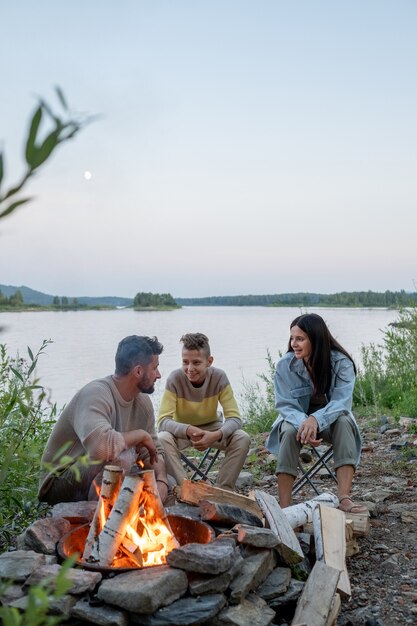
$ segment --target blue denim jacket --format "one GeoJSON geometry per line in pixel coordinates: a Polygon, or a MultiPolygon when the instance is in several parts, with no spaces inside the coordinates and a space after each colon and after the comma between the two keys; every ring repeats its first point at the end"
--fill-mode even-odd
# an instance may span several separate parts
{"type": "MultiPolygon", "coordinates": [[[[279,436],[280,424],[285,421],[294,426],[297,431],[302,422],[307,419],[310,400],[313,394],[313,385],[309,374],[302,359],[297,359],[293,352],[289,352],[278,361],[275,373],[274,382],[276,405],[279,415],[274,424],[265,445],[270,452],[277,455],[279,448],[279,436]]],[[[332,351],[331,356],[332,379],[327,397],[328,403],[323,407],[313,412],[318,422],[320,432],[332,424],[341,415],[348,415],[355,426],[357,451],[357,463],[359,462],[361,447],[361,438],[358,426],[352,412],[352,398],[355,381],[355,375],[352,362],[344,355],[337,351],[332,351]]]]}

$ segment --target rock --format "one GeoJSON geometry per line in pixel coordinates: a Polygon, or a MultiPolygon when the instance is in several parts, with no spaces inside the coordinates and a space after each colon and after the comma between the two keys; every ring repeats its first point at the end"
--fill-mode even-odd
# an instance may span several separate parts
{"type": "Polygon", "coordinates": [[[173,567],[195,572],[213,574],[218,574],[230,569],[233,563],[234,553],[234,545],[228,541],[223,540],[216,541],[206,544],[190,543],[171,551],[167,556],[167,563],[173,567]]]}
{"type": "Polygon", "coordinates": [[[30,549],[49,555],[56,555],[56,545],[63,535],[67,533],[72,528],[70,523],[67,519],[55,517],[57,518],[46,518],[40,519],[31,524],[24,534],[24,544],[30,549]]]}
{"type": "Polygon", "coordinates": [[[191,505],[184,503],[179,502],[171,506],[165,508],[167,515],[176,515],[182,517],[190,518],[196,520],[201,520],[200,507],[191,505]]]}
{"type": "Polygon", "coordinates": [[[10,584],[1,594],[1,604],[7,605],[12,602],[26,595],[25,594],[21,586],[14,584],[10,584]]]}
{"type": "Polygon", "coordinates": [[[284,594],[287,590],[291,579],[291,572],[290,568],[278,567],[273,570],[262,584],[257,590],[257,594],[262,598],[267,601],[284,594]]]}
{"type": "Polygon", "coordinates": [[[277,565],[277,557],[275,551],[271,550],[260,550],[245,558],[241,569],[239,573],[230,584],[230,592],[229,603],[234,604],[241,602],[244,597],[265,581],[268,576],[277,565]]]}
{"type": "Polygon", "coordinates": [[[15,582],[24,581],[37,569],[42,565],[45,564],[45,555],[39,553],[31,550],[15,550],[17,551],[0,554],[0,578],[11,579],[15,581],[15,582]]]}
{"type": "Polygon", "coordinates": [[[75,617],[87,622],[101,626],[128,626],[129,622],[128,615],[124,612],[107,605],[97,606],[91,606],[87,598],[83,598],[77,602],[71,611],[71,617],[75,617]]]}
{"type": "Polygon", "coordinates": [[[275,617],[275,611],[271,609],[263,599],[254,594],[250,594],[247,598],[243,599],[241,603],[237,605],[228,607],[222,610],[213,620],[209,622],[208,626],[269,626],[275,617]]]}
{"type": "MultiPolygon", "coordinates": [[[[65,575],[66,579],[71,582],[71,586],[67,591],[67,593],[78,595],[89,591],[93,591],[98,583],[102,580],[102,576],[99,572],[95,572],[81,569],[68,569],[65,575]]],[[[52,579],[51,583],[51,587],[54,588],[53,579],[55,579],[59,572],[62,571],[62,566],[57,564],[55,565],[45,565],[40,567],[30,575],[25,584],[25,585],[30,586],[38,585],[41,581],[49,578],[52,579]]]]}
{"type": "Polygon", "coordinates": [[[382,487],[378,487],[362,495],[362,500],[377,503],[384,501],[395,493],[395,490],[382,487]]]}
{"type": "Polygon", "coordinates": [[[310,452],[307,450],[302,450],[299,456],[300,456],[300,459],[305,463],[310,463],[313,459],[311,452],[310,452]]]}
{"type": "Polygon", "coordinates": [[[249,545],[260,548],[272,548],[278,545],[280,541],[276,534],[271,530],[267,528],[260,528],[243,524],[238,524],[232,529],[238,533],[238,540],[240,543],[249,545]]]}
{"type": "Polygon", "coordinates": [[[236,488],[239,489],[245,489],[250,488],[252,487],[254,483],[254,479],[252,473],[250,472],[245,471],[241,471],[237,479],[236,484],[236,488]]]}
{"type": "Polygon", "coordinates": [[[157,568],[147,568],[119,575],[114,578],[103,581],[98,590],[97,596],[105,602],[122,608],[132,612],[150,614],[162,607],[170,604],[184,595],[188,587],[188,580],[184,571],[166,566],[161,566],[157,568]]]}
{"type": "Polygon", "coordinates": [[[224,573],[215,576],[203,575],[193,575],[189,581],[189,590],[192,596],[197,596],[202,594],[215,593],[221,593],[227,590],[230,583],[241,570],[244,560],[238,548],[235,551],[234,561],[232,567],[224,573]]]}
{"type": "Polygon", "coordinates": [[[90,522],[93,518],[97,505],[97,501],[79,501],[77,502],[65,502],[54,505],[51,510],[51,514],[53,518],[58,517],[67,518],[71,520],[71,522],[86,523],[90,522]]]}
{"type": "Polygon", "coordinates": [[[401,435],[401,430],[397,428],[392,428],[394,429],[389,429],[385,431],[385,435],[389,436],[390,437],[397,436],[401,435]]]}
{"type": "MultiPolygon", "coordinates": [[[[51,600],[48,606],[48,612],[53,615],[58,615],[62,616],[66,619],[70,617],[71,611],[77,601],[76,597],[69,595],[65,595],[59,598],[51,600]]],[[[9,606],[19,609],[20,611],[24,611],[28,608],[29,597],[25,596],[9,604],[9,606]]]]}
{"type": "Polygon", "coordinates": [[[274,609],[279,609],[288,605],[295,604],[300,596],[304,587],[304,582],[293,579],[291,579],[286,593],[282,595],[276,597],[268,602],[269,606],[274,609]]]}
{"type": "Polygon", "coordinates": [[[401,521],[404,523],[417,523],[417,509],[416,505],[414,505],[414,509],[406,510],[401,513],[401,521]]]}
{"type": "Polygon", "coordinates": [[[226,603],[226,599],[224,595],[220,594],[214,594],[193,598],[183,598],[174,602],[168,606],[160,609],[152,615],[140,615],[132,616],[131,623],[146,626],[187,626],[198,625],[213,617],[223,608],[226,603]]]}

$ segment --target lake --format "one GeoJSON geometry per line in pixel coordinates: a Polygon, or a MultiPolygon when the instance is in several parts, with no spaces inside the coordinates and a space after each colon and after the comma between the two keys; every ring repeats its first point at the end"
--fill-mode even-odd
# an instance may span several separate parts
{"type": "MultiPolygon", "coordinates": [[[[27,356],[27,345],[35,352],[45,338],[53,341],[39,361],[37,372],[41,382],[50,391],[52,400],[62,407],[79,388],[91,380],[112,373],[114,369],[114,356],[119,340],[130,334],[157,335],[165,348],[160,358],[162,379],[158,383],[153,397],[154,405],[158,405],[167,375],[180,365],[180,336],[187,332],[203,332],[209,337],[215,365],[225,370],[238,398],[243,390],[243,379],[256,382],[257,374],[266,371],[267,349],[276,361],[279,351],[285,352],[289,335],[289,324],[300,312],[300,308],[286,307],[278,308],[256,307],[185,307],[176,311],[138,312],[128,309],[109,311],[48,312],[0,313],[0,326],[4,328],[0,336],[0,342],[8,345],[10,355],[27,356]]],[[[320,314],[326,321],[332,333],[360,365],[361,346],[380,342],[389,323],[397,319],[399,312],[385,309],[327,308],[315,308],[310,311],[320,314]]]]}

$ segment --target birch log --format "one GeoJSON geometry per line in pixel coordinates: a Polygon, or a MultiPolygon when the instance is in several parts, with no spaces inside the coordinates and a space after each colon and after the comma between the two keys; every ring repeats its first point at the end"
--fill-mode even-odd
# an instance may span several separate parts
{"type": "Polygon", "coordinates": [[[339,504],[339,500],[337,496],[330,492],[326,493],[323,493],[306,502],[291,506],[282,509],[285,514],[290,525],[293,529],[313,521],[313,509],[319,504],[330,507],[337,508],[339,504]]]}
{"type": "Polygon", "coordinates": [[[87,560],[90,556],[96,538],[102,531],[105,523],[109,516],[119,492],[123,474],[122,468],[118,466],[109,465],[104,467],[100,494],[94,516],[92,520],[87,538],[83,555],[83,560],[87,560]]]}
{"type": "Polygon", "coordinates": [[[141,476],[126,476],[123,481],[118,496],[107,521],[102,531],[95,541],[88,561],[93,562],[105,567],[110,566],[117,552],[124,537],[127,526],[138,509],[140,500],[144,486],[144,482],[141,476]]]}

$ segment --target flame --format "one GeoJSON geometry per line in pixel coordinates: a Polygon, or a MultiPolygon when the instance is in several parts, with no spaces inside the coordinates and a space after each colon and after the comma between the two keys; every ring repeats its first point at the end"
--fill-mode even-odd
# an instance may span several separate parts
{"type": "Polygon", "coordinates": [[[137,459],[136,463],[142,470],[145,466],[144,462],[140,459],[137,459]]]}
{"type": "Polygon", "coordinates": [[[101,486],[97,481],[95,478],[92,483],[98,497],[99,503],[99,533],[104,528],[106,521],[106,515],[105,506],[102,498],[101,497],[101,486]]]}
{"type": "Polygon", "coordinates": [[[162,564],[166,563],[166,555],[178,544],[163,519],[155,517],[155,509],[151,506],[146,506],[146,501],[150,498],[145,494],[143,505],[138,510],[128,526],[126,531],[126,535],[138,548],[142,554],[144,566],[162,564]]]}

